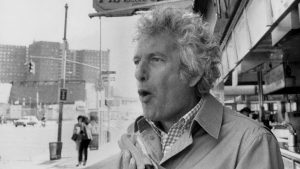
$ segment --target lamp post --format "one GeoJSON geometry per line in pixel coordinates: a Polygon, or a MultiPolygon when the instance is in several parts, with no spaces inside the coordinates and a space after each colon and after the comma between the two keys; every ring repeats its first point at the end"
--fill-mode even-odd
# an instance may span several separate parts
{"type": "Polygon", "coordinates": [[[99,131],[99,139],[98,143],[101,144],[103,140],[103,112],[102,114],[101,109],[103,102],[102,96],[99,100],[99,92],[101,92],[103,88],[102,75],[102,54],[101,37],[102,39],[101,30],[101,17],[99,17],[100,37],[100,42],[99,46],[100,50],[99,55],[99,62],[98,81],[98,87],[99,91],[97,91],[97,109],[98,113],[99,131]],[[100,104],[99,101],[100,100],[101,100],[100,104]]]}
{"type": "Polygon", "coordinates": [[[57,147],[57,159],[60,159],[61,157],[62,144],[61,140],[62,132],[62,128],[63,110],[63,104],[66,97],[61,96],[67,94],[62,91],[66,91],[65,88],[66,69],[66,60],[68,45],[66,37],[67,23],[67,18],[68,4],[66,4],[65,7],[65,18],[64,29],[63,46],[62,65],[62,70],[60,82],[59,102],[59,111],[58,124],[58,128],[57,147]]]}

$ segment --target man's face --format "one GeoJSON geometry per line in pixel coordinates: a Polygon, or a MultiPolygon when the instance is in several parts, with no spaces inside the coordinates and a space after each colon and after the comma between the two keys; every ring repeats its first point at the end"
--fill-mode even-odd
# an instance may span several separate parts
{"type": "Polygon", "coordinates": [[[136,66],[135,76],[137,80],[138,92],[145,117],[154,121],[169,122],[174,122],[191,109],[194,103],[194,90],[189,84],[180,78],[179,71],[180,65],[179,52],[175,47],[173,38],[167,34],[159,34],[161,35],[139,39],[136,52],[133,60],[136,66]]]}

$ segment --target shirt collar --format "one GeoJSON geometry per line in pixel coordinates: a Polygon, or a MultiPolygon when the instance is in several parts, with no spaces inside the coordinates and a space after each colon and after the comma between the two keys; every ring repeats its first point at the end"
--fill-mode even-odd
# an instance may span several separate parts
{"type": "MultiPolygon", "coordinates": [[[[194,118],[202,105],[203,102],[201,98],[200,101],[187,113],[178,120],[172,127],[178,127],[182,128],[179,130],[190,129],[191,124],[194,118]]],[[[157,124],[156,124],[150,120],[146,119],[146,120],[152,127],[157,134],[167,134],[158,127],[157,124]]]]}
{"type": "MultiPolygon", "coordinates": [[[[200,103],[201,105],[198,110],[197,114],[195,116],[194,121],[195,121],[210,135],[216,139],[218,139],[222,124],[223,116],[223,105],[218,101],[210,94],[206,94],[208,95],[203,96],[200,101],[197,105],[200,103]]],[[[146,129],[152,126],[147,122],[145,118],[142,118],[137,121],[138,130],[141,132],[146,129]]]]}

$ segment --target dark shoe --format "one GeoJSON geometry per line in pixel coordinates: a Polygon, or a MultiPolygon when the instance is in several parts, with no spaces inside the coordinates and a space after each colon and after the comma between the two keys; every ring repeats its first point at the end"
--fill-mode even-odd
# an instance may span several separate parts
{"type": "Polygon", "coordinates": [[[83,166],[87,165],[86,164],[85,160],[83,163],[83,166]]]}
{"type": "Polygon", "coordinates": [[[76,166],[76,167],[80,166],[81,162],[79,162],[76,166]]]}

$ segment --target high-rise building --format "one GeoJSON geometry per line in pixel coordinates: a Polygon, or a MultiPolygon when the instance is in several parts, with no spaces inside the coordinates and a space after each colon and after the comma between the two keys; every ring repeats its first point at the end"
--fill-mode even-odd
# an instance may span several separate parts
{"type": "MultiPolygon", "coordinates": [[[[83,63],[89,65],[99,68],[100,64],[100,52],[96,50],[79,50],[75,52],[75,57],[77,62],[83,63]]],[[[76,70],[78,74],[77,76],[79,79],[80,80],[84,80],[87,82],[95,83],[98,81],[99,69],[95,69],[95,68],[79,64],[79,65],[76,66],[77,69],[76,70]]],[[[101,61],[101,67],[102,71],[108,71],[109,69],[109,58],[110,50],[106,50],[108,51],[102,51],[101,56],[102,60],[101,61]]]]}
{"type": "Polygon", "coordinates": [[[76,50],[69,50],[67,53],[67,59],[68,61],[66,63],[66,79],[69,80],[79,80],[80,74],[80,70],[79,68],[83,65],[80,65],[76,63],[73,63],[75,62],[79,62],[77,58],[79,58],[76,55],[76,50]],[[70,61],[74,61],[74,62],[68,62],[70,61]]]}
{"type": "Polygon", "coordinates": [[[0,82],[3,83],[9,83],[17,81],[23,81],[25,78],[24,72],[26,71],[25,63],[26,61],[26,46],[5,45],[4,45],[0,45],[0,82]]]}
{"type": "MultiPolygon", "coordinates": [[[[61,79],[61,60],[63,53],[63,44],[58,42],[54,42],[38,41],[31,44],[28,49],[28,60],[34,62],[35,66],[35,74],[27,73],[26,81],[55,81],[61,79]]],[[[98,78],[99,70],[89,66],[100,67],[100,52],[96,50],[68,50],[67,52],[66,73],[65,71],[66,80],[83,80],[87,82],[93,83],[97,82],[98,78]]],[[[110,50],[102,51],[101,55],[102,61],[102,71],[106,71],[109,70],[109,56],[110,50]]]]}
{"type": "Polygon", "coordinates": [[[62,51],[62,44],[58,42],[56,42],[36,41],[38,42],[33,42],[30,46],[29,44],[28,53],[28,60],[34,62],[35,66],[35,74],[29,73],[27,73],[27,81],[55,81],[61,78],[61,65],[62,51]]]}

